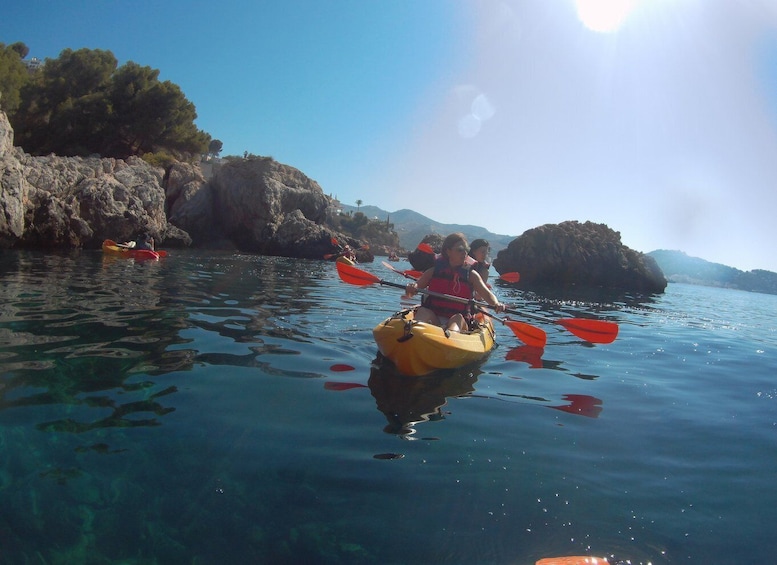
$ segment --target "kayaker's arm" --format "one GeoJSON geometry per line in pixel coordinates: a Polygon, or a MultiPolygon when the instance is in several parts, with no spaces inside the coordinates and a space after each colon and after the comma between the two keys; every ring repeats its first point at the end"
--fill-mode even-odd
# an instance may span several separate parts
{"type": "Polygon", "coordinates": [[[433,276],[434,272],[434,267],[433,267],[426,270],[416,282],[411,282],[406,285],[406,292],[409,297],[413,296],[417,293],[419,289],[423,289],[427,287],[433,276]]]}
{"type": "Polygon", "coordinates": [[[500,303],[498,299],[483,281],[482,278],[476,271],[472,270],[470,271],[469,280],[470,284],[479,296],[483,298],[488,304],[492,306],[497,313],[505,311],[506,307],[504,304],[500,303]]]}

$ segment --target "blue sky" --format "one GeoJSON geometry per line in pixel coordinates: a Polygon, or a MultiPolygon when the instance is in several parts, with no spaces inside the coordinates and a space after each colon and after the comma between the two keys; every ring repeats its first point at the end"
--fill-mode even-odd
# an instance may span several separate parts
{"type": "Polygon", "coordinates": [[[359,200],[391,211],[408,207],[441,222],[479,224],[494,232],[515,235],[542,224],[572,220],[601,222],[620,232],[623,243],[636,250],[673,249],[742,269],[777,269],[777,4],[770,0],[412,0],[167,2],[76,0],[65,3],[10,0],[0,21],[0,42],[25,41],[32,57],[56,57],[64,47],[111,49],[121,64],[129,60],[160,70],[160,78],[177,83],[198,111],[197,125],[225,144],[223,154],[255,153],[297,167],[346,204],[359,200]]]}

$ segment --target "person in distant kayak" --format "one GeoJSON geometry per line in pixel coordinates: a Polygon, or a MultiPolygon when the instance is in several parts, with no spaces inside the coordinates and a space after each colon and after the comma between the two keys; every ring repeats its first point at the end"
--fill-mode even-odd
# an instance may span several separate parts
{"type": "Polygon", "coordinates": [[[135,249],[151,250],[152,252],[154,249],[154,239],[149,233],[145,232],[136,240],[136,244],[135,249]]]}
{"type": "Polygon", "coordinates": [[[148,232],[144,232],[134,241],[124,243],[119,246],[129,248],[136,250],[154,250],[154,242],[153,238],[148,232]]]}
{"type": "Polygon", "coordinates": [[[352,247],[348,244],[346,244],[340,255],[341,256],[352,261],[356,262],[357,258],[356,254],[352,247]]]}
{"type": "MultiPolygon", "coordinates": [[[[505,307],[488,288],[479,274],[467,264],[466,260],[469,249],[465,236],[460,233],[454,233],[447,236],[443,242],[442,251],[432,267],[426,270],[418,280],[407,285],[406,290],[408,296],[413,296],[418,290],[427,288],[431,292],[448,295],[471,301],[475,292],[484,299],[498,312],[504,311],[505,307]]],[[[460,331],[469,329],[468,321],[471,317],[468,304],[426,294],[421,306],[415,312],[415,321],[432,323],[451,331],[460,331]]]]}
{"type": "Polygon", "coordinates": [[[474,262],[472,267],[481,277],[484,283],[487,282],[489,274],[490,263],[487,262],[488,255],[490,251],[489,242],[484,239],[475,239],[470,246],[469,256],[474,262]]]}

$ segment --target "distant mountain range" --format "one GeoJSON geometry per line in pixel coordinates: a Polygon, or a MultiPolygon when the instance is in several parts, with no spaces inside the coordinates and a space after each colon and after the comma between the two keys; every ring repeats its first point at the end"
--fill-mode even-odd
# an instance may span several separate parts
{"type": "Polygon", "coordinates": [[[470,242],[479,238],[485,239],[490,243],[492,257],[500,250],[506,248],[509,243],[518,236],[495,234],[479,226],[454,224],[442,224],[409,209],[404,209],[393,212],[388,212],[375,206],[364,206],[356,207],[341,204],[341,209],[345,212],[353,212],[360,211],[369,218],[376,218],[380,220],[389,219],[389,222],[394,224],[394,229],[398,235],[402,247],[407,250],[414,250],[425,236],[431,233],[435,233],[445,236],[454,232],[461,232],[465,234],[470,242]]]}
{"type": "Polygon", "coordinates": [[[668,281],[721,287],[773,294],[777,294],[777,273],[764,270],[754,270],[746,272],[720,264],[689,256],[682,251],[656,250],[647,254],[655,259],[668,281]]]}
{"type": "MultiPolygon", "coordinates": [[[[656,250],[646,254],[655,259],[668,281],[736,289],[773,294],[777,294],[777,273],[764,270],[742,271],[735,268],[689,256],[682,251],[656,250]]],[[[375,206],[365,206],[355,207],[341,204],[342,210],[346,212],[360,211],[370,218],[387,219],[393,224],[403,248],[410,250],[415,249],[425,236],[431,233],[446,235],[453,232],[463,232],[470,242],[478,238],[489,240],[492,258],[518,236],[496,234],[478,226],[440,223],[411,210],[405,209],[393,212],[388,212],[375,206]]]]}

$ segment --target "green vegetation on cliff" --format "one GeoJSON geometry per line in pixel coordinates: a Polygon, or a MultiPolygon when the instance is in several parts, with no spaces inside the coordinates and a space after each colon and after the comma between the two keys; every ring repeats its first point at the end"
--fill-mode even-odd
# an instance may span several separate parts
{"type": "Polygon", "coordinates": [[[159,80],[159,71],[130,61],[119,67],[115,56],[109,51],[95,49],[63,50],[57,59],[47,59],[39,69],[27,71],[22,61],[27,47],[19,43],[6,48],[0,43],[0,82],[3,86],[1,103],[15,131],[15,143],[32,155],[87,156],[93,154],[124,159],[132,155],[167,154],[182,159],[207,152],[211,137],[193,124],[197,116],[194,105],[188,101],[179,87],[171,82],[159,80]],[[23,68],[27,76],[18,74],[23,68]]]}
{"type": "Polygon", "coordinates": [[[363,213],[358,211],[354,213],[342,213],[336,216],[332,222],[332,227],[343,233],[356,239],[368,242],[372,246],[383,246],[387,248],[396,250],[400,248],[399,238],[397,234],[394,230],[394,225],[387,220],[370,219],[363,213]]]}

